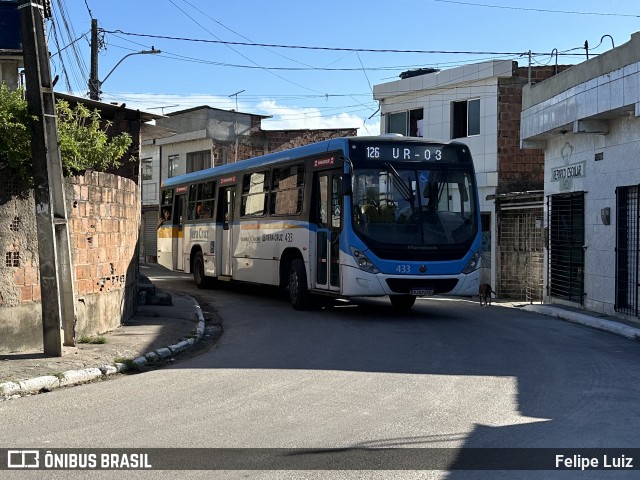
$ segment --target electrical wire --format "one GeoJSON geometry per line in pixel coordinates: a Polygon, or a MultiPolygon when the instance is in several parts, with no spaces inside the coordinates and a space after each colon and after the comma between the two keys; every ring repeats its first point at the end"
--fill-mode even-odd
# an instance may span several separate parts
{"type": "MultiPolygon", "coordinates": [[[[276,73],[261,66],[257,63],[231,46],[234,42],[223,42],[219,40],[211,41],[217,43],[219,42],[224,44],[233,51],[240,56],[274,76],[284,81],[300,88],[319,93],[318,91],[313,89],[306,86],[301,85],[286,78],[276,73]]],[[[173,0],[169,0],[169,2],[186,15],[186,16],[212,36],[217,39],[218,37],[197,21],[182,9],[176,5],[173,0]]]]}
{"type": "MultiPolygon", "coordinates": [[[[120,30],[105,30],[105,33],[159,39],[179,41],[185,41],[197,43],[204,43],[258,47],[311,50],[361,52],[384,53],[439,54],[489,55],[501,55],[506,56],[521,55],[529,52],[503,52],[481,51],[458,51],[436,50],[422,50],[388,49],[353,48],[343,47],[329,47],[315,46],[272,44],[248,42],[240,42],[183,37],[149,34],[143,33],[127,32],[120,30]]],[[[550,52],[531,52],[536,55],[548,54],[550,52]]]]}
{"type": "Polygon", "coordinates": [[[555,10],[538,8],[522,7],[518,7],[498,5],[484,4],[451,0],[432,0],[441,3],[459,4],[460,5],[480,7],[491,8],[515,10],[539,12],[540,13],[568,14],[577,15],[606,16],[640,18],[640,15],[630,14],[622,14],[603,12],[589,12],[575,11],[555,10]]]}

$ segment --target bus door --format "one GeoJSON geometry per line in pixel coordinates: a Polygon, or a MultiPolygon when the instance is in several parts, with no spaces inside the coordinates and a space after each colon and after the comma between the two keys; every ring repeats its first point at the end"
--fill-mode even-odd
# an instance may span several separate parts
{"type": "Polygon", "coordinates": [[[173,244],[172,248],[174,269],[184,271],[184,227],[186,200],[186,194],[176,194],[174,208],[174,227],[177,227],[177,235],[173,235],[173,244]]]}
{"type": "Polygon", "coordinates": [[[342,197],[342,169],[338,170],[320,171],[315,174],[315,214],[316,225],[315,278],[315,288],[333,291],[340,291],[339,239],[342,223],[343,202],[342,197]]]}
{"type": "Polygon", "coordinates": [[[221,187],[218,194],[217,225],[222,225],[222,229],[218,228],[218,237],[216,240],[216,253],[217,269],[218,275],[227,276],[232,276],[233,244],[233,229],[232,227],[234,215],[235,194],[236,186],[229,187],[221,187]]]}

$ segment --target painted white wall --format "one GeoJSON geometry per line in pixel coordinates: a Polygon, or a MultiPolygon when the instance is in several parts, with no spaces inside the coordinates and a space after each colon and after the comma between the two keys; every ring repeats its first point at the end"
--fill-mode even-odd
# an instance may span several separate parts
{"type": "MultiPolygon", "coordinates": [[[[534,86],[539,91],[524,92],[523,104],[528,106],[521,114],[521,138],[524,143],[541,142],[545,147],[545,196],[571,192],[585,192],[585,236],[584,305],[586,309],[610,315],[621,315],[615,311],[616,257],[616,187],[640,185],[640,63],[637,49],[624,47],[619,56],[615,49],[607,53],[609,63],[584,63],[557,76],[546,87],[544,81],[534,86]],[[560,182],[552,175],[555,169],[574,164],[584,164],[584,175],[567,183],[560,182]],[[603,225],[600,211],[609,207],[611,214],[611,225],[603,225]],[[595,160],[596,154],[601,155],[602,160],[595,160]],[[607,72],[606,65],[615,65],[607,72]],[[531,101],[539,98],[538,104],[531,101]]],[[[545,258],[545,272],[548,271],[548,258],[545,258]]],[[[548,216],[545,204],[545,224],[548,216]]]]}
{"type": "MultiPolygon", "coordinates": [[[[545,152],[545,196],[563,193],[585,191],[585,265],[584,278],[586,295],[584,305],[586,309],[614,316],[616,270],[616,187],[640,185],[640,117],[629,116],[608,122],[610,130],[607,135],[584,134],[571,134],[559,135],[548,142],[545,152]],[[563,189],[561,183],[552,179],[552,171],[567,164],[574,164],[585,161],[584,177],[571,179],[570,190],[563,189]],[[611,212],[611,225],[603,225],[601,218],[601,209],[609,207],[611,212]],[[595,157],[596,153],[602,153],[603,159],[596,162],[595,157]]],[[[545,225],[547,215],[545,210],[545,225]]]]}

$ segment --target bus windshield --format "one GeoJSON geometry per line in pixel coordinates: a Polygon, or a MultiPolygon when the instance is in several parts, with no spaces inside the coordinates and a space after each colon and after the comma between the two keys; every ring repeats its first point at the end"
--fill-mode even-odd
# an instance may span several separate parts
{"type": "Polygon", "coordinates": [[[387,162],[376,168],[354,169],[352,205],[354,230],[362,237],[374,243],[422,249],[435,249],[439,246],[463,245],[472,242],[477,233],[477,207],[474,194],[475,186],[473,172],[441,164],[427,169],[424,164],[412,166],[395,166],[387,162]]]}

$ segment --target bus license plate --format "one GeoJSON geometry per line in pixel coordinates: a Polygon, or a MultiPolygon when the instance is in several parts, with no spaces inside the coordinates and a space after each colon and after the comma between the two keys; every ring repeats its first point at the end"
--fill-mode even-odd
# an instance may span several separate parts
{"type": "Polygon", "coordinates": [[[434,294],[434,290],[429,288],[412,288],[409,293],[412,295],[419,296],[433,296],[434,294]]]}

